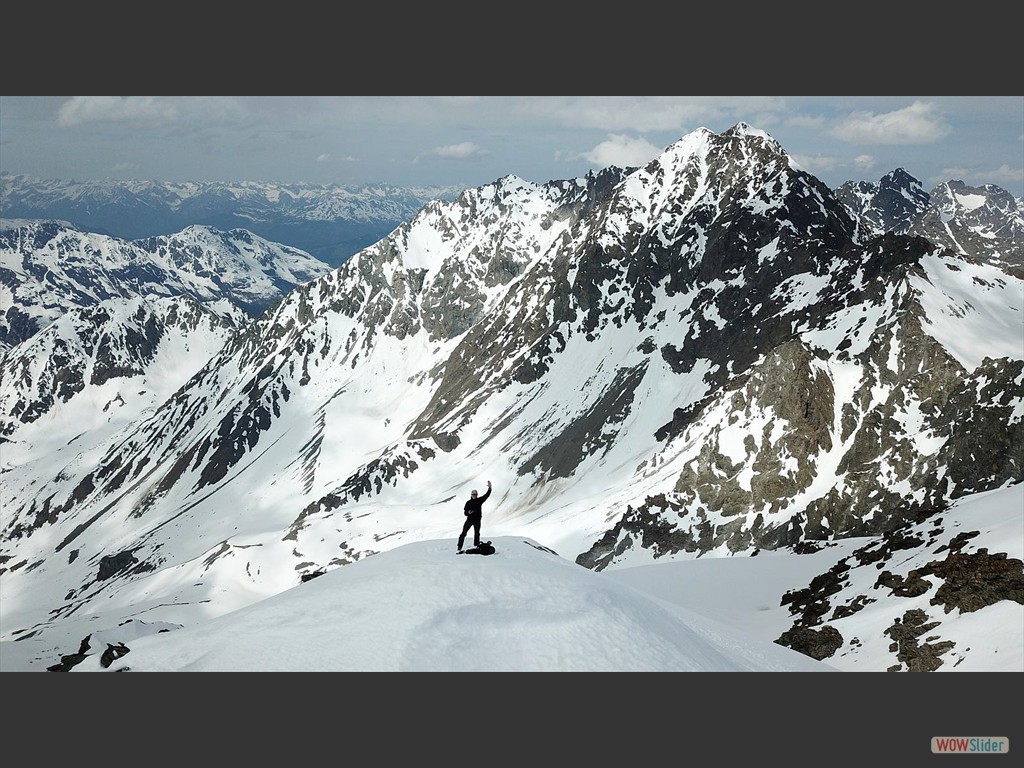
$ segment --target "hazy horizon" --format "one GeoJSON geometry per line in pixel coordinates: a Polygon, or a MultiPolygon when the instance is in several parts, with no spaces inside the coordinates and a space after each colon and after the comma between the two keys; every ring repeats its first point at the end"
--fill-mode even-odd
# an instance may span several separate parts
{"type": "Polygon", "coordinates": [[[48,180],[145,180],[171,182],[254,181],[310,184],[478,187],[510,174],[537,183],[578,177],[611,165],[626,167],[643,165],[683,136],[702,127],[720,133],[743,121],[772,135],[800,166],[834,188],[847,181],[875,181],[900,166],[930,189],[952,179],[974,186],[996,184],[1017,197],[1024,196],[1024,96],[213,96],[0,96],[1,171],[48,180]]]}

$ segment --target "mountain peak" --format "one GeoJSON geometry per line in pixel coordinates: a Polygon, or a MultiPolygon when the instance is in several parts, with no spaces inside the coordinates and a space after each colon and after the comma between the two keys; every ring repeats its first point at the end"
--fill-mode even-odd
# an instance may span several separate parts
{"type": "Polygon", "coordinates": [[[901,182],[920,183],[920,181],[910,174],[902,167],[898,167],[884,176],[883,179],[889,179],[901,181],[901,182]]]}
{"type": "Polygon", "coordinates": [[[758,157],[764,160],[775,161],[785,157],[788,163],[788,155],[778,142],[763,130],[757,129],[744,122],[740,122],[721,134],[704,127],[699,128],[684,136],[667,148],[665,154],[674,155],[678,158],[690,157],[707,159],[714,155],[728,156],[737,151],[741,152],[748,163],[758,157]]]}
{"type": "Polygon", "coordinates": [[[777,143],[768,133],[761,129],[756,128],[745,122],[741,121],[726,131],[724,135],[743,136],[748,136],[760,138],[768,140],[774,143],[777,143]]]}

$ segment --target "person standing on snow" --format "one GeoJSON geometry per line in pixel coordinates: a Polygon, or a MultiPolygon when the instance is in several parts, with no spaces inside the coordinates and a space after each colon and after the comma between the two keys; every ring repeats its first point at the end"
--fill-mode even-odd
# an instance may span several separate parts
{"type": "Polygon", "coordinates": [[[458,539],[457,551],[462,552],[466,535],[472,526],[474,533],[474,546],[478,547],[480,543],[480,532],[482,516],[482,505],[489,497],[491,493],[491,482],[487,480],[487,492],[482,496],[478,496],[477,490],[472,490],[470,499],[466,501],[464,508],[466,519],[461,533],[458,539]]]}

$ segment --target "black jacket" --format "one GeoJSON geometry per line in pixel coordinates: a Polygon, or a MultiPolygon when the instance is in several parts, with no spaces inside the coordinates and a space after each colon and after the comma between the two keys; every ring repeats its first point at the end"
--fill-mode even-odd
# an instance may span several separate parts
{"type": "Polygon", "coordinates": [[[475,498],[471,498],[465,502],[464,511],[466,515],[475,514],[482,514],[482,504],[487,500],[491,493],[491,487],[487,491],[483,496],[479,496],[475,498]]]}

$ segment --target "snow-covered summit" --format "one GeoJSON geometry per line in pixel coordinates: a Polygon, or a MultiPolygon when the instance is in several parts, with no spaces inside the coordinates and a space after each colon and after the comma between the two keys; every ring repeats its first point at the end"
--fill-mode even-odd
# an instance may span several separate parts
{"type": "Polygon", "coordinates": [[[164,622],[150,622],[151,632],[140,637],[138,619],[123,626],[122,631],[97,635],[88,655],[73,671],[116,671],[585,672],[836,671],[827,664],[659,599],[643,591],[574,564],[528,538],[505,536],[493,539],[497,552],[490,556],[456,555],[450,540],[426,540],[404,544],[378,556],[331,571],[264,600],[194,627],[176,628],[164,622]],[[107,645],[119,648],[101,664],[107,645]]]}

